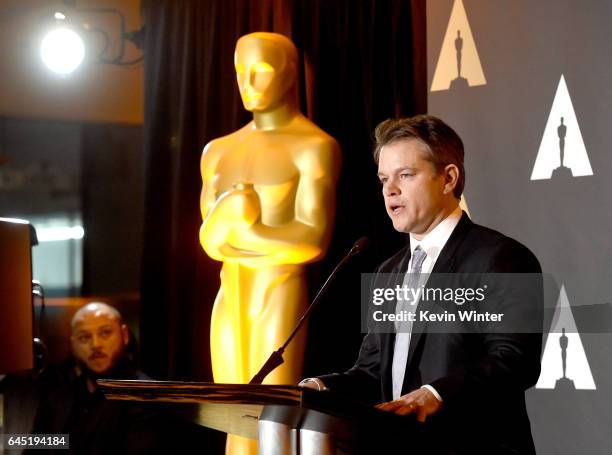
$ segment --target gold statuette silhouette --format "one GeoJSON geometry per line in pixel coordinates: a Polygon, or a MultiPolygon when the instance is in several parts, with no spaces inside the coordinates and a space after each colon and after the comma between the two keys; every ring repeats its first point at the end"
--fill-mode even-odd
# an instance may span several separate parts
{"type": "MultiPolygon", "coordinates": [[[[335,187],[340,165],[340,152],[337,142],[301,114],[298,108],[297,51],[292,42],[282,35],[261,32],[243,36],[238,40],[235,52],[235,66],[240,93],[245,108],[253,113],[253,120],[238,131],[212,141],[205,147],[201,161],[203,185],[201,196],[202,225],[200,232],[200,242],[207,254],[215,260],[222,261],[221,286],[214,304],[211,325],[211,351],[214,380],[223,383],[246,383],[257,373],[272,351],[276,350],[290,333],[307,303],[307,290],[304,273],[304,265],[321,257],[325,252],[331,235],[335,205],[335,187]]],[[[294,384],[300,379],[306,331],[301,331],[284,354],[285,362],[267,377],[265,383],[294,384]]],[[[226,451],[233,454],[256,453],[256,443],[230,435],[226,451]]]]}

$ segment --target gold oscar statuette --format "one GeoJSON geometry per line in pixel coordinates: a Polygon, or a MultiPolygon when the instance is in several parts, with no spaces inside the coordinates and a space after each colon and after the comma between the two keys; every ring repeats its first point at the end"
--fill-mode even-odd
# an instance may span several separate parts
{"type": "MultiPolygon", "coordinates": [[[[243,36],[237,42],[234,61],[239,90],[245,108],[253,114],[253,120],[237,131],[207,143],[201,158],[202,190],[200,203],[203,221],[200,231],[200,243],[209,257],[222,262],[221,285],[214,304],[211,323],[211,351],[214,380],[220,383],[248,383],[267,359],[287,338],[307,304],[307,290],[304,265],[323,257],[332,234],[336,186],[340,165],[340,150],[336,141],[299,112],[297,76],[298,62],[297,50],[289,39],[279,34],[258,32],[243,36]]],[[[284,353],[285,363],[267,376],[265,384],[296,384],[300,379],[306,334],[302,329],[284,353]]],[[[229,435],[226,454],[257,454],[257,442],[229,435]]]]}

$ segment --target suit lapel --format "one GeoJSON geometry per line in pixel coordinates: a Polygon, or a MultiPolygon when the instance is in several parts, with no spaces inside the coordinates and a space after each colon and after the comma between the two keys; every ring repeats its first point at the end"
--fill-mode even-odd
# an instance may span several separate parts
{"type": "MultiPolygon", "coordinates": [[[[467,233],[473,224],[465,212],[463,212],[462,216],[439,255],[433,268],[431,273],[451,273],[455,271],[455,253],[467,233]]],[[[425,337],[425,323],[416,320],[413,326],[413,332],[410,338],[408,357],[407,373],[404,377],[403,389],[409,384],[409,376],[408,371],[415,366],[415,353],[420,343],[425,337]]]]}
{"type": "Polygon", "coordinates": [[[463,241],[465,236],[473,224],[473,223],[464,211],[459,221],[459,222],[449,238],[441,252],[431,273],[452,273],[455,269],[455,262],[456,258],[455,253],[457,249],[463,241]]]}

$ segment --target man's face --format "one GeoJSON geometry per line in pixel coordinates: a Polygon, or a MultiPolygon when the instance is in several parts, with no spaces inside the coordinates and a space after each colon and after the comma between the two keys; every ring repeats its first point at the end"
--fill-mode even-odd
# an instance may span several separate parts
{"type": "Polygon", "coordinates": [[[121,324],[119,320],[101,311],[85,312],[74,324],[71,340],[74,355],[80,361],[92,372],[99,375],[109,372],[116,364],[128,341],[128,331],[126,326],[121,324]]]}
{"type": "Polygon", "coordinates": [[[425,235],[441,220],[440,216],[448,202],[448,196],[445,192],[445,179],[443,174],[437,172],[433,164],[425,158],[424,145],[415,139],[405,139],[396,141],[382,147],[379,157],[378,175],[382,185],[384,199],[387,212],[391,219],[396,230],[405,233],[411,233],[419,238],[425,235]]]}

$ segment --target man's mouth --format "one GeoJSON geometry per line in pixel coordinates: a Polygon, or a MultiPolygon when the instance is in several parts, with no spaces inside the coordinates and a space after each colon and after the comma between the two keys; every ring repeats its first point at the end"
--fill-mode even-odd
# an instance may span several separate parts
{"type": "Polygon", "coordinates": [[[389,205],[389,210],[392,215],[396,215],[400,213],[403,210],[404,206],[402,205],[396,204],[393,204],[389,205]]]}
{"type": "Polygon", "coordinates": [[[91,360],[95,360],[102,359],[107,357],[105,354],[101,353],[94,353],[88,358],[91,360]]]}

